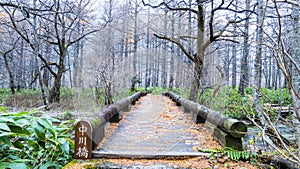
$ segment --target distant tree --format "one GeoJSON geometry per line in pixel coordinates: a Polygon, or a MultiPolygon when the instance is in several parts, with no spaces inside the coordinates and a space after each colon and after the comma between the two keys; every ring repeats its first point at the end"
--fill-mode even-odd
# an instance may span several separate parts
{"type": "Polygon", "coordinates": [[[235,10],[234,6],[232,2],[228,2],[222,1],[218,4],[214,1],[210,2],[205,1],[197,0],[189,6],[189,2],[179,1],[175,4],[171,1],[164,1],[157,5],[153,5],[152,3],[142,0],[144,5],[150,6],[153,8],[165,8],[169,10],[174,11],[191,12],[196,19],[197,23],[197,31],[196,36],[180,36],[180,38],[187,39],[191,39],[196,40],[196,53],[194,54],[190,53],[191,46],[186,47],[186,45],[179,41],[179,38],[173,38],[166,35],[156,34],[155,36],[161,39],[167,40],[178,45],[183,52],[194,65],[193,72],[193,80],[191,84],[189,99],[195,101],[197,100],[198,95],[200,87],[200,80],[202,72],[205,55],[205,51],[210,44],[216,41],[221,40],[229,40],[225,34],[226,30],[233,24],[236,24],[241,22],[248,18],[251,13],[250,9],[240,10],[235,10]],[[232,18],[228,19],[221,29],[216,30],[214,21],[215,17],[219,11],[226,11],[236,13],[245,13],[247,14],[245,18],[234,20],[237,18],[232,18]],[[204,9],[209,7],[210,15],[209,17],[206,14],[204,9]],[[210,18],[209,19],[208,23],[208,27],[206,30],[206,19],[210,18]],[[208,34],[207,40],[206,38],[206,34],[208,34]],[[208,32],[205,31],[208,30],[208,32]]]}
{"type": "Polygon", "coordinates": [[[6,44],[7,47],[9,45],[9,48],[4,51],[3,49],[0,49],[0,55],[2,55],[4,62],[5,67],[7,71],[9,79],[9,85],[11,90],[11,94],[14,95],[15,93],[16,88],[15,79],[15,75],[13,74],[17,73],[13,70],[13,61],[12,63],[13,55],[13,51],[16,47],[16,45],[17,41],[15,42],[13,42],[13,44],[6,44]]]}
{"type": "Polygon", "coordinates": [[[93,33],[102,28],[105,23],[102,26],[92,27],[93,23],[93,19],[89,17],[86,9],[89,5],[89,1],[69,1],[61,0],[57,1],[53,0],[45,3],[40,1],[36,2],[35,6],[29,2],[21,2],[13,4],[7,3],[0,3],[3,9],[9,16],[9,22],[5,23],[14,29],[23,40],[28,43],[30,47],[36,54],[43,65],[42,68],[48,70],[50,74],[54,77],[54,81],[50,91],[48,99],[50,103],[60,101],[60,91],[63,75],[67,70],[65,63],[68,50],[71,46],[81,40],[88,35],[93,33]],[[44,43],[48,43],[52,45],[57,57],[49,62],[47,58],[38,48],[44,43]],[[34,31],[34,26],[38,26],[37,37],[31,35],[34,31]],[[38,25],[34,24],[33,16],[35,16],[38,23],[38,25]],[[81,29],[78,33],[78,25],[81,25],[81,29]],[[35,38],[39,38],[38,44],[35,38]]]}
{"type": "MultiPolygon", "coordinates": [[[[235,88],[236,88],[237,82],[237,45],[238,44],[234,43],[232,45],[232,72],[231,70],[232,74],[232,87],[235,88]]],[[[237,34],[237,27],[236,23],[233,27],[233,33],[236,34],[237,34]]],[[[235,10],[237,10],[238,6],[238,1],[236,1],[235,6],[235,10]]],[[[237,20],[237,13],[234,14],[234,19],[237,20]]],[[[233,41],[236,41],[236,36],[234,36],[233,39],[233,41]]]]}
{"type": "MultiPolygon", "coordinates": [[[[245,24],[245,28],[243,36],[244,40],[243,45],[243,50],[241,62],[241,75],[238,92],[239,94],[244,95],[244,91],[247,86],[248,88],[249,82],[249,62],[248,64],[249,54],[249,18],[247,18],[245,24]]],[[[246,10],[248,10],[246,13],[246,15],[249,15],[250,5],[250,0],[246,0],[246,10]]]]}

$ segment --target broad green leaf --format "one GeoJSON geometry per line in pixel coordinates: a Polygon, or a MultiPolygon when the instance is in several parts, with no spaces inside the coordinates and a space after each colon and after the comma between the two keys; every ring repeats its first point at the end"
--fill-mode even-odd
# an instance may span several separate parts
{"type": "Polygon", "coordinates": [[[58,120],[57,118],[42,116],[30,116],[33,112],[22,112],[7,114],[1,113],[0,109],[0,150],[3,155],[1,153],[0,168],[21,168],[19,169],[28,168],[61,168],[63,164],[71,159],[71,153],[74,148],[74,142],[70,139],[69,128],[73,123],[58,120]],[[46,155],[51,152],[51,159],[45,159],[46,155]],[[8,161],[14,162],[9,164],[8,161]],[[35,164],[35,167],[30,165],[35,164]],[[11,139],[16,138],[18,139],[11,139]]]}
{"type": "Polygon", "coordinates": [[[44,130],[42,126],[38,123],[37,122],[33,122],[32,125],[33,128],[35,133],[39,140],[45,140],[46,136],[44,135],[46,135],[44,130]]]}
{"type": "Polygon", "coordinates": [[[42,118],[38,120],[38,123],[44,127],[46,129],[50,131],[50,132],[53,136],[54,137],[56,138],[56,133],[54,129],[47,119],[43,118],[42,118]]]}
{"type": "Polygon", "coordinates": [[[74,149],[75,143],[74,145],[74,141],[69,138],[66,138],[67,142],[68,141],[71,148],[72,149],[74,149]]]}
{"type": "Polygon", "coordinates": [[[55,127],[55,129],[59,134],[64,133],[69,133],[70,129],[71,128],[65,128],[55,127]]]}
{"type": "Polygon", "coordinates": [[[22,149],[25,147],[23,143],[19,140],[17,140],[11,143],[17,148],[22,149]]]}
{"type": "Polygon", "coordinates": [[[22,163],[26,162],[31,163],[29,162],[34,162],[34,160],[28,159],[17,159],[19,160],[14,160],[14,162],[18,163],[22,163]]]}
{"type": "Polygon", "coordinates": [[[47,115],[45,116],[44,116],[41,118],[47,119],[49,121],[56,123],[61,123],[61,120],[58,119],[47,115]]]}
{"type": "Polygon", "coordinates": [[[6,168],[11,169],[28,169],[27,165],[24,163],[9,162],[2,162],[4,163],[0,163],[0,169],[8,169],[6,168]]]}
{"type": "Polygon", "coordinates": [[[0,107],[0,112],[2,112],[8,115],[9,114],[6,109],[7,108],[1,107],[0,107]]]}
{"type": "Polygon", "coordinates": [[[21,135],[30,135],[31,134],[28,130],[23,128],[19,126],[13,125],[8,125],[11,131],[11,132],[21,135]]]}
{"type": "Polygon", "coordinates": [[[22,112],[12,113],[9,115],[20,117],[18,116],[23,116],[31,113],[26,111],[20,111],[22,112]]]}
{"type": "Polygon", "coordinates": [[[62,167],[58,165],[53,162],[47,162],[47,163],[40,166],[39,169],[48,169],[50,166],[50,168],[53,167],[58,168],[62,167]]]}
{"type": "Polygon", "coordinates": [[[35,151],[38,151],[39,147],[36,141],[29,140],[28,142],[27,142],[30,147],[35,151]]]}
{"type": "Polygon", "coordinates": [[[57,140],[47,139],[48,142],[55,146],[59,145],[58,144],[57,140]]]}
{"type": "MultiPolygon", "coordinates": [[[[9,144],[3,143],[5,144],[0,144],[0,151],[6,151],[4,150],[9,149],[9,144]]],[[[2,160],[4,159],[0,159],[0,163],[2,160]]]]}
{"type": "MultiPolygon", "coordinates": [[[[9,161],[13,160],[13,161],[18,163],[22,163],[25,161],[19,161],[21,160],[18,156],[10,154],[11,155],[9,155],[5,158],[11,160],[9,161]]],[[[22,158],[22,160],[23,160],[23,159],[22,158]]],[[[5,161],[5,160],[4,159],[4,161],[5,161]]]]}
{"type": "Polygon", "coordinates": [[[70,147],[69,142],[66,141],[66,139],[61,139],[61,141],[60,141],[62,145],[61,148],[62,150],[65,154],[69,154],[70,150],[70,147]]]}
{"type": "Polygon", "coordinates": [[[31,123],[26,119],[20,119],[15,122],[15,123],[20,126],[23,127],[28,125],[31,123]]]}
{"type": "Polygon", "coordinates": [[[3,137],[2,139],[1,137],[6,136],[11,136],[16,134],[12,132],[1,132],[0,135],[0,141],[2,141],[3,137]]]}
{"type": "Polygon", "coordinates": [[[0,123],[0,130],[5,131],[9,131],[10,132],[11,131],[7,124],[5,123],[0,123]]]}
{"type": "Polygon", "coordinates": [[[10,164],[9,163],[8,168],[15,169],[28,169],[27,165],[24,163],[14,163],[16,162],[10,164]]]}
{"type": "Polygon", "coordinates": [[[0,116],[0,122],[4,123],[8,123],[9,122],[13,124],[15,123],[14,119],[13,118],[9,118],[6,116],[0,116]]]}

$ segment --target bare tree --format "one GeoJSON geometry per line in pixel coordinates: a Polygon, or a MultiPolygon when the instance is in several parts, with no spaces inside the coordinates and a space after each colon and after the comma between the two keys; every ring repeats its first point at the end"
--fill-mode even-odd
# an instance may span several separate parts
{"type": "Polygon", "coordinates": [[[11,47],[12,48],[5,51],[0,50],[0,54],[3,56],[5,67],[7,71],[9,78],[9,85],[11,90],[11,94],[14,95],[15,93],[15,88],[16,88],[14,76],[15,72],[14,70],[13,72],[12,63],[11,61],[13,56],[12,53],[12,51],[15,49],[17,41],[16,42],[12,42],[14,43],[10,45],[11,47]]]}
{"type": "MultiPolygon", "coordinates": [[[[271,52],[275,62],[274,66],[270,65],[271,68],[277,66],[280,71],[276,73],[278,75],[278,81],[275,85],[280,87],[282,86],[280,74],[283,74],[291,94],[294,108],[296,115],[295,120],[299,121],[300,117],[298,104],[299,98],[299,91],[297,91],[297,86],[293,81],[293,77],[294,77],[300,74],[299,62],[297,60],[298,54],[297,54],[299,38],[297,31],[293,32],[293,38],[296,38],[291,42],[289,40],[285,40],[283,33],[284,27],[288,27],[288,25],[284,25],[285,15],[290,16],[290,13],[295,14],[290,22],[297,25],[292,26],[297,29],[299,23],[297,19],[299,16],[299,5],[291,4],[288,1],[282,2],[273,1],[269,2],[259,1],[260,12],[259,17],[261,17],[262,21],[269,19],[270,23],[269,27],[264,27],[261,33],[263,33],[265,37],[262,44],[271,52]],[[288,44],[286,43],[292,43],[293,48],[291,50],[287,50],[288,44]],[[292,73],[290,67],[290,63],[296,72],[292,73]],[[269,17],[263,12],[269,9],[269,17]],[[268,28],[274,32],[267,31],[268,28]],[[264,8],[260,6],[266,4],[264,8]],[[294,8],[291,13],[291,9],[294,8]]],[[[249,117],[260,130],[262,134],[262,138],[267,144],[269,146],[280,154],[279,157],[274,155],[273,159],[278,158],[282,158],[299,166],[300,157],[299,159],[299,151],[292,151],[299,148],[299,139],[297,144],[292,144],[286,139],[282,135],[279,131],[276,125],[280,119],[280,112],[276,119],[272,120],[268,114],[262,109],[259,100],[259,94],[258,90],[259,86],[258,81],[254,81],[254,102],[255,108],[258,113],[259,122],[255,121],[253,117],[249,117]]],[[[290,126],[294,129],[297,138],[299,138],[299,123],[290,126]]],[[[255,78],[258,79],[260,70],[257,66],[255,69],[255,78]]],[[[263,26],[262,22],[257,26],[263,26]]],[[[275,68],[272,68],[273,72],[274,75],[275,68]]],[[[276,77],[272,77],[273,81],[276,77]]],[[[257,48],[258,52],[261,50],[257,48]]],[[[270,77],[271,73],[269,73],[270,77]]]]}
{"type": "MultiPolygon", "coordinates": [[[[244,95],[244,90],[249,84],[249,68],[248,64],[249,50],[249,18],[247,18],[245,24],[244,36],[243,49],[243,53],[241,61],[241,76],[240,80],[238,93],[242,95],[244,95]]],[[[249,10],[250,10],[250,0],[246,0],[246,10],[249,10]]],[[[249,12],[247,11],[246,14],[247,15],[249,15],[249,12]]]]}
{"type": "Polygon", "coordinates": [[[199,0],[192,4],[192,9],[187,4],[189,3],[176,3],[176,5],[170,1],[164,1],[157,5],[153,5],[149,3],[147,3],[143,0],[143,4],[149,6],[153,8],[158,8],[163,7],[169,9],[167,10],[176,11],[191,12],[195,17],[197,21],[197,31],[196,36],[180,36],[181,38],[188,39],[192,39],[196,40],[197,49],[195,54],[191,54],[184,44],[179,42],[178,38],[174,38],[164,35],[160,35],[156,34],[155,36],[161,39],[167,40],[179,46],[184,53],[194,65],[193,76],[194,76],[191,87],[189,98],[191,100],[196,101],[197,99],[200,86],[200,80],[202,72],[205,55],[205,51],[210,44],[216,41],[227,39],[224,36],[227,28],[231,26],[232,24],[241,22],[245,20],[244,18],[236,20],[233,18],[228,20],[226,24],[219,30],[215,30],[214,20],[217,13],[221,10],[225,10],[230,11],[234,13],[237,12],[242,13],[246,12],[247,16],[246,15],[246,19],[250,14],[247,13],[251,13],[249,9],[237,11],[232,7],[232,3],[225,3],[225,1],[220,2],[217,6],[215,1],[209,2],[210,6],[210,15],[208,23],[208,39],[205,38],[206,33],[205,24],[206,19],[205,12],[204,8],[205,8],[207,2],[199,0]]]}
{"type": "Polygon", "coordinates": [[[27,42],[31,48],[36,54],[43,64],[42,68],[46,68],[54,78],[54,81],[48,97],[50,103],[60,101],[60,89],[63,75],[67,70],[65,64],[68,49],[72,45],[81,40],[88,35],[98,31],[103,25],[99,27],[92,27],[92,20],[86,14],[86,7],[87,9],[90,1],[70,2],[62,0],[60,1],[49,1],[46,3],[36,3],[34,8],[33,4],[22,3],[4,6],[2,6],[5,11],[9,16],[10,22],[6,24],[13,28],[25,42],[27,42]],[[37,49],[39,44],[35,44],[34,36],[30,33],[34,30],[34,21],[31,16],[36,16],[39,24],[38,30],[40,30],[37,35],[41,43],[43,42],[51,44],[56,53],[57,57],[53,61],[48,61],[46,57],[37,49]],[[85,32],[77,32],[76,28],[79,23],[84,31],[85,32]],[[82,5],[78,5],[79,2],[82,5]]]}

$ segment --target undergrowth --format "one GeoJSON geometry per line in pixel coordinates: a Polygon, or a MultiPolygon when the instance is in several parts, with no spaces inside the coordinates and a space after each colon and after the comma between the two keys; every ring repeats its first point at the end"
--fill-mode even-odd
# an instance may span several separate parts
{"type": "Polygon", "coordinates": [[[227,148],[219,149],[205,149],[199,148],[198,151],[203,152],[209,153],[211,154],[207,157],[210,158],[220,158],[226,156],[230,159],[236,161],[243,160],[248,161],[256,158],[256,154],[252,154],[251,152],[247,151],[240,151],[232,149],[233,148],[225,147],[227,148]]]}
{"type": "MultiPolygon", "coordinates": [[[[245,119],[250,112],[250,116],[257,115],[253,103],[253,88],[249,87],[245,89],[245,92],[243,96],[239,94],[237,88],[227,87],[223,87],[220,91],[217,96],[213,96],[214,90],[212,89],[208,89],[203,92],[199,94],[199,103],[217,111],[219,111],[225,115],[229,117],[240,119],[245,119]]],[[[280,89],[274,90],[262,88],[260,91],[260,103],[263,104],[267,103],[276,104],[280,103],[280,89]]],[[[291,97],[287,89],[282,89],[282,106],[290,106],[292,103],[291,97]]],[[[270,115],[277,115],[275,114],[270,111],[270,115]]]]}
{"type": "Polygon", "coordinates": [[[55,168],[62,168],[67,163],[72,160],[73,156],[74,143],[70,138],[70,132],[73,121],[68,120],[64,121],[57,118],[48,116],[41,112],[24,112],[10,113],[1,107],[0,110],[0,169],[5,169],[9,168],[14,169],[16,168],[21,169],[34,168],[32,169],[55,168]]]}

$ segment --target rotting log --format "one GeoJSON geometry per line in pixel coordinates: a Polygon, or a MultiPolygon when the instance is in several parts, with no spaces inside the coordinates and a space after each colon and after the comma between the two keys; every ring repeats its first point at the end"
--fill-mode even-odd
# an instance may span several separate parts
{"type": "Polygon", "coordinates": [[[230,134],[234,137],[238,138],[242,137],[247,133],[247,129],[246,125],[242,122],[225,116],[218,112],[208,108],[204,106],[189,100],[183,98],[171,92],[167,92],[162,94],[169,97],[174,101],[179,103],[180,105],[194,113],[205,121],[207,120],[208,121],[226,132],[230,134]]]}
{"type": "MultiPolygon", "coordinates": [[[[204,106],[189,100],[185,99],[174,93],[170,92],[166,92],[162,94],[171,99],[179,105],[183,107],[185,112],[192,112],[193,120],[197,123],[204,123],[207,121],[212,124],[215,125],[218,130],[216,131],[215,136],[221,136],[218,138],[214,137],[223,145],[228,145],[228,143],[226,142],[221,142],[223,141],[236,139],[237,142],[240,142],[242,136],[243,137],[247,133],[247,129],[246,125],[242,122],[238,120],[227,117],[218,112],[208,108],[204,106]],[[221,129],[225,134],[219,134],[221,129]]],[[[236,149],[241,149],[241,147],[232,147],[236,149]]]]}
{"type": "Polygon", "coordinates": [[[147,95],[147,93],[145,92],[138,92],[128,97],[130,100],[132,105],[134,105],[137,100],[141,97],[147,95]]]}
{"type": "Polygon", "coordinates": [[[130,110],[130,106],[134,104],[139,98],[146,95],[147,93],[142,92],[138,92],[126,98],[124,98],[118,101],[113,104],[109,105],[101,110],[100,112],[94,115],[83,120],[81,121],[86,121],[90,123],[92,127],[92,149],[95,149],[103,138],[104,138],[104,132],[105,126],[107,122],[119,122],[121,119],[121,112],[126,112],[130,110]]]}

